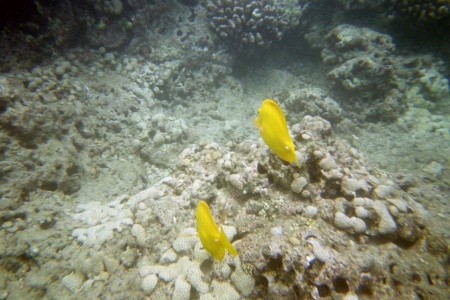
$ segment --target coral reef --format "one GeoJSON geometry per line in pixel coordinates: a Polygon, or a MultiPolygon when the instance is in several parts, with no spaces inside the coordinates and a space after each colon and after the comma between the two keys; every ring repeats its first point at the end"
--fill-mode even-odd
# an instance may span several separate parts
{"type": "Polygon", "coordinates": [[[123,4],[121,0],[86,0],[87,3],[93,6],[93,8],[97,11],[104,13],[114,14],[118,15],[122,13],[123,9],[123,4]]]}
{"type": "Polygon", "coordinates": [[[402,100],[403,96],[399,89],[399,81],[396,75],[395,64],[391,56],[395,48],[389,36],[380,34],[368,29],[357,29],[352,26],[340,25],[334,29],[325,37],[327,46],[322,50],[322,56],[324,64],[336,66],[327,74],[327,78],[341,89],[348,93],[372,102],[369,111],[365,112],[366,118],[378,120],[390,121],[394,120],[404,112],[406,107],[402,100]]]}
{"type": "Polygon", "coordinates": [[[339,103],[335,100],[328,96],[326,92],[317,87],[313,88],[309,87],[309,88],[292,89],[286,97],[282,97],[284,103],[291,113],[295,113],[303,117],[307,115],[313,115],[311,116],[319,115],[329,121],[334,125],[340,123],[344,118],[344,112],[339,103]]]}
{"type": "Polygon", "coordinates": [[[0,38],[2,46],[0,49],[1,57],[0,71],[3,72],[13,69],[21,68],[25,69],[32,68],[45,59],[52,55],[68,48],[75,44],[79,43],[80,32],[84,31],[92,16],[86,8],[83,2],[75,3],[68,1],[58,1],[43,4],[30,2],[25,3],[19,2],[13,4],[4,10],[10,12],[2,16],[2,26],[0,38]],[[24,19],[15,20],[14,16],[23,12],[25,16],[24,19]],[[20,22],[20,26],[17,26],[17,22],[20,22]]]}
{"type": "Polygon", "coordinates": [[[374,0],[370,1],[350,0],[301,0],[300,2],[305,4],[307,3],[315,7],[315,8],[320,7],[331,7],[334,9],[339,8],[337,9],[342,9],[346,11],[367,11],[379,9],[379,8],[384,6],[388,0],[374,0]]]}
{"type": "MultiPolygon", "coordinates": [[[[80,242],[96,250],[100,249],[104,242],[112,239],[114,231],[122,232],[122,226],[133,225],[133,222],[131,218],[132,214],[129,209],[123,209],[123,206],[119,204],[121,200],[120,198],[110,203],[105,207],[96,202],[92,202],[79,207],[80,212],[73,216],[74,220],[83,222],[90,227],[86,229],[81,228],[73,231],[72,235],[80,242]]],[[[145,243],[145,232],[138,235],[135,225],[133,226],[131,232],[136,239],[138,244],[143,246],[145,243]]]]}
{"type": "Polygon", "coordinates": [[[354,15],[380,5],[381,1],[309,1],[300,18],[297,2],[216,0],[208,9],[205,2],[186,0],[174,1],[90,0],[77,2],[59,1],[40,7],[44,20],[31,20],[20,34],[4,30],[3,37],[0,85],[0,299],[145,299],[349,299],[446,298],[448,291],[449,224],[448,215],[450,119],[447,114],[449,91],[445,62],[432,55],[418,55],[416,50],[396,52],[391,36],[367,28],[342,24],[342,14],[354,15]],[[251,124],[262,98],[275,98],[284,111],[300,165],[286,163],[268,149],[251,124]],[[237,258],[227,254],[220,263],[203,249],[196,232],[195,209],[199,200],[205,200],[238,254],[237,258]],[[215,40],[215,26],[233,26],[228,23],[210,23],[207,13],[225,16],[243,4],[245,25],[224,39],[227,44],[254,54],[255,65],[233,63],[233,52],[215,40]],[[277,32],[297,42],[259,51],[279,39],[277,32]],[[242,44],[243,33],[255,35],[254,44],[242,44]],[[258,32],[264,40],[259,47],[255,41],[258,32]],[[270,29],[271,16],[280,24],[270,29]],[[349,142],[334,135],[345,133],[349,142]]]}
{"type": "Polygon", "coordinates": [[[359,11],[363,11],[367,13],[379,12],[390,13],[394,13],[395,18],[403,18],[407,17],[411,20],[423,22],[435,22],[441,20],[448,20],[450,13],[450,1],[446,0],[376,0],[369,1],[353,0],[313,0],[311,1],[305,0],[300,1],[305,4],[308,3],[314,6],[321,7],[325,6],[338,7],[338,8],[348,12],[359,11]]]}
{"type": "Polygon", "coordinates": [[[207,4],[209,19],[210,17],[212,27],[219,37],[225,40],[238,49],[247,51],[253,48],[264,47],[268,47],[275,41],[280,40],[285,32],[298,24],[298,20],[300,16],[300,8],[295,1],[284,1],[284,2],[268,0],[261,1],[245,0],[214,0],[207,4]]]}
{"type": "Polygon", "coordinates": [[[86,38],[89,45],[95,49],[100,47],[104,47],[108,49],[115,49],[125,47],[129,41],[131,34],[131,32],[125,28],[122,24],[116,22],[116,23],[109,24],[107,28],[103,28],[98,26],[91,26],[86,33],[86,38]]]}
{"type": "Polygon", "coordinates": [[[450,1],[446,0],[437,1],[431,0],[422,1],[416,0],[398,1],[400,0],[391,0],[394,9],[404,15],[412,18],[419,21],[423,21],[427,22],[434,21],[442,19],[449,19],[450,13],[450,1]]]}
{"type": "MultiPolygon", "coordinates": [[[[167,52],[156,50],[147,57],[123,56],[103,46],[97,49],[75,48],[47,63],[23,71],[16,70],[0,78],[1,90],[0,101],[2,117],[0,123],[2,129],[1,148],[5,158],[2,166],[3,182],[12,186],[2,192],[2,207],[17,207],[27,198],[29,193],[38,188],[72,194],[78,191],[82,184],[82,177],[98,178],[104,167],[92,162],[98,155],[111,162],[102,164],[111,171],[122,167],[120,162],[111,160],[118,153],[136,153],[145,163],[168,169],[171,153],[174,159],[192,135],[184,119],[177,117],[168,117],[160,112],[167,107],[167,101],[185,102],[186,97],[198,92],[199,86],[203,92],[209,90],[206,86],[214,85],[216,79],[230,72],[221,60],[222,55],[205,63],[202,58],[213,50],[203,48],[203,44],[198,44],[196,50],[198,57],[184,56],[181,51],[167,52]],[[95,116],[117,97],[121,99],[120,104],[110,109],[105,123],[101,123],[95,116]],[[126,135],[131,134],[128,141],[112,147],[113,138],[106,136],[122,132],[126,135]],[[195,65],[200,69],[194,81],[190,75],[195,65]],[[27,154],[16,156],[17,149],[27,149],[27,154]],[[28,99],[34,105],[28,105],[24,98],[28,99]],[[128,78],[127,83],[122,83],[122,78],[128,78]],[[58,158],[54,155],[55,151],[61,154],[58,158]],[[31,167],[37,172],[27,172],[31,167]],[[83,76],[90,76],[89,81],[85,80],[83,76]],[[161,160],[161,154],[168,159],[161,160]]],[[[186,23],[183,29],[188,37],[180,39],[174,25],[173,38],[159,46],[173,49],[181,43],[185,43],[193,56],[192,46],[201,40],[202,31],[195,31],[200,28],[193,21],[188,21],[188,10],[177,4],[186,23]]],[[[135,174],[126,177],[132,182],[149,180],[155,182],[162,177],[161,170],[151,169],[151,177],[144,174],[143,167],[124,167],[135,174]]],[[[198,19],[205,15],[205,9],[200,8],[198,19]]],[[[200,22],[205,29],[207,22],[200,22]]],[[[108,193],[115,193],[109,189],[108,193]]]]}
{"type": "MultiPolygon", "coordinates": [[[[110,222],[103,215],[119,205],[121,212],[130,212],[125,227],[109,234],[119,235],[128,248],[157,250],[132,259],[127,265],[138,267],[142,292],[157,297],[169,295],[178,299],[187,299],[193,294],[202,297],[220,297],[225,294],[233,299],[241,297],[305,298],[326,297],[334,295],[350,296],[391,297],[436,294],[445,283],[438,279],[432,286],[425,281],[430,268],[400,258],[426,251],[426,240],[432,237],[426,227],[433,226],[425,209],[412,197],[391,180],[389,174],[380,172],[366,163],[364,157],[344,141],[332,136],[330,123],[320,118],[308,116],[291,128],[295,138],[300,139],[304,131],[308,131],[312,138],[303,142],[298,150],[302,155],[302,168],[284,164],[260,142],[253,143],[245,142],[230,149],[211,144],[199,145],[186,149],[180,157],[175,172],[154,186],[131,197],[124,196],[106,205],[91,203],[80,207],[84,212],[72,214],[74,218],[83,222],[83,229],[74,229],[75,236],[81,230],[95,233],[98,221],[102,220],[105,229],[110,222]],[[224,210],[229,215],[225,231],[240,255],[236,259],[227,254],[223,263],[213,260],[202,247],[194,229],[189,227],[192,222],[197,199],[208,199],[214,214],[224,210]],[[401,276],[396,274],[399,267],[422,279],[420,293],[407,287],[418,282],[401,281],[402,288],[390,286],[401,276]],[[290,185],[304,177],[302,192],[289,193],[290,185]],[[157,242],[154,237],[164,234],[166,239],[157,242]],[[145,231],[138,234],[136,228],[142,227],[145,231]],[[237,180],[242,184],[232,183],[237,180]]],[[[61,282],[70,290],[80,289],[80,276],[70,275],[61,282]]],[[[85,248],[112,249],[113,244],[100,238],[99,247],[82,239],[85,248]]],[[[435,268],[443,270],[437,255],[435,268]]],[[[123,257],[120,264],[124,264],[128,261],[123,257]]],[[[90,273],[77,269],[83,274],[90,273]]]]}
{"type": "Polygon", "coordinates": [[[339,25],[328,33],[325,37],[325,46],[321,53],[324,64],[332,66],[332,69],[328,72],[327,77],[334,85],[338,89],[338,93],[350,97],[352,105],[357,103],[360,117],[370,121],[395,121],[404,113],[409,105],[407,101],[408,96],[416,92],[421,94],[431,102],[440,102],[448,96],[448,82],[440,72],[433,58],[422,56],[407,59],[395,55],[395,47],[390,36],[365,28],[359,28],[349,25],[339,25]],[[414,85],[423,87],[419,90],[407,90],[414,85]],[[361,106],[360,102],[372,104],[365,106],[361,106]]]}
{"type": "Polygon", "coordinates": [[[17,208],[22,202],[28,198],[28,194],[38,188],[50,191],[59,190],[67,194],[72,194],[80,189],[80,174],[83,170],[81,162],[76,154],[77,150],[75,145],[62,142],[59,138],[65,135],[69,129],[65,121],[73,116],[75,108],[64,109],[64,104],[48,105],[45,101],[54,102],[56,98],[54,94],[46,93],[39,95],[32,93],[25,93],[21,95],[33,103],[32,105],[22,97],[18,97],[17,93],[22,90],[20,82],[15,79],[2,77],[2,95],[0,95],[2,110],[2,117],[0,123],[1,133],[2,165],[1,163],[2,182],[7,183],[11,187],[0,192],[2,199],[0,206],[3,209],[7,208],[12,209],[17,208]],[[16,154],[17,149],[28,149],[20,155],[16,154]],[[60,157],[53,156],[59,152],[60,157]],[[29,172],[32,168],[36,172],[29,172]]]}

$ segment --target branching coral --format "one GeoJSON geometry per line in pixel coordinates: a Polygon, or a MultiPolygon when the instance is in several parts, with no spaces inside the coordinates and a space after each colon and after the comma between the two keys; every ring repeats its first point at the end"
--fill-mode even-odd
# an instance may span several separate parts
{"type": "Polygon", "coordinates": [[[295,1],[284,1],[284,2],[269,0],[258,1],[248,0],[214,0],[207,6],[212,26],[218,36],[230,42],[234,46],[241,50],[253,47],[269,47],[273,41],[281,39],[284,33],[298,23],[300,12],[300,8],[295,1]]]}

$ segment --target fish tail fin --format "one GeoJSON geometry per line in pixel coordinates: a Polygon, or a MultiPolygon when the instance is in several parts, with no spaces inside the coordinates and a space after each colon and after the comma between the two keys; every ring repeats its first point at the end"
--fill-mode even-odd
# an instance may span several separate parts
{"type": "Polygon", "coordinates": [[[231,255],[235,256],[239,255],[238,254],[236,250],[232,245],[225,234],[225,233],[222,227],[220,229],[219,241],[221,245],[225,247],[225,248],[231,255]]]}

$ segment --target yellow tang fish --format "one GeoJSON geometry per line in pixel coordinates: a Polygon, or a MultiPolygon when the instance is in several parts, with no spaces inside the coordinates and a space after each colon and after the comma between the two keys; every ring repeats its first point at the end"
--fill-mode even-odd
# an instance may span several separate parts
{"type": "Polygon", "coordinates": [[[286,120],[282,110],[275,100],[269,99],[265,99],[258,111],[258,117],[254,119],[253,123],[259,130],[262,138],[272,151],[285,161],[291,163],[295,161],[300,167],[295,150],[294,144],[288,130],[286,120]]]}
{"type": "Polygon", "coordinates": [[[232,256],[237,256],[237,252],[228,239],[224,232],[222,227],[220,227],[220,231],[212,216],[211,212],[206,202],[200,201],[198,205],[196,213],[197,229],[198,235],[203,246],[213,257],[221,262],[225,254],[225,248],[232,256]]]}

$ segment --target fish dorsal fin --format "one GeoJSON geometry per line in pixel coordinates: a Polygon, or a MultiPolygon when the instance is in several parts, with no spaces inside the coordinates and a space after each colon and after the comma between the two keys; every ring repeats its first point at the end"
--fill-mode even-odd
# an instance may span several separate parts
{"type": "Polygon", "coordinates": [[[283,112],[281,108],[277,102],[271,99],[267,99],[262,103],[264,103],[271,106],[273,109],[277,111],[277,117],[279,117],[282,121],[287,127],[287,123],[283,112]]]}

